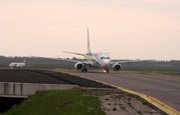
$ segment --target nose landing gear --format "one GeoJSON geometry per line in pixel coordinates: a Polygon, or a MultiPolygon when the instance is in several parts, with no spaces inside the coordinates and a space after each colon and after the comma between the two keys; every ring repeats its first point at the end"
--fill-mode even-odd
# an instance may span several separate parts
{"type": "Polygon", "coordinates": [[[103,73],[109,73],[109,69],[105,69],[104,68],[103,73]]]}

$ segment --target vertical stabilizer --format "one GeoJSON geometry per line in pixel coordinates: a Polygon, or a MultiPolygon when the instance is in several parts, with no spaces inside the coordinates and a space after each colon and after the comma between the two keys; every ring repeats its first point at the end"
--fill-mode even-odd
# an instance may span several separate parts
{"type": "Polygon", "coordinates": [[[87,45],[88,53],[91,53],[89,40],[89,28],[87,28],[87,43],[88,47],[87,45]]]}

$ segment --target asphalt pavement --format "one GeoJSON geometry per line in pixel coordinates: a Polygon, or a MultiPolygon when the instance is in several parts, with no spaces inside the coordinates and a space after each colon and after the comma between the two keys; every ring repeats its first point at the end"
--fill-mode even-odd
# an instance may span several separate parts
{"type": "Polygon", "coordinates": [[[78,85],[84,87],[88,87],[105,88],[114,88],[108,85],[90,80],[82,78],[77,76],[66,74],[64,73],[47,70],[29,69],[0,69],[0,82],[12,82],[29,83],[34,83],[51,84],[69,84],[78,85]]]}
{"type": "Polygon", "coordinates": [[[116,72],[118,73],[112,72],[114,73],[105,74],[101,72],[95,71],[91,71],[87,73],[85,73],[74,71],[69,71],[69,73],[76,75],[82,76],[88,78],[104,82],[117,86],[135,91],[146,95],[151,96],[159,100],[177,110],[180,111],[180,78],[178,77],[174,77],[159,75],[152,75],[138,74],[128,73],[124,73],[116,72]]]}
{"type": "Polygon", "coordinates": [[[112,88],[114,87],[97,82],[79,77],[78,76],[83,76],[87,78],[104,82],[117,86],[135,91],[146,95],[151,96],[161,101],[179,111],[180,111],[180,78],[178,77],[161,76],[157,75],[134,74],[132,73],[114,73],[105,74],[101,72],[95,71],[91,71],[87,73],[85,73],[74,71],[65,71],[70,74],[66,74],[61,72],[55,71],[43,70],[21,69],[0,69],[0,82],[12,82],[33,83],[54,84],[73,84],[78,85],[83,87],[87,87],[108,88],[112,88]],[[71,74],[75,74],[73,75],[69,75],[71,74]]]}

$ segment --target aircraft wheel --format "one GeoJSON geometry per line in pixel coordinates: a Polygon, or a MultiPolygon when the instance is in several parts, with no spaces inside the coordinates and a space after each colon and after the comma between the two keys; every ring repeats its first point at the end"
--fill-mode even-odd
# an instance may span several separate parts
{"type": "Polygon", "coordinates": [[[109,73],[109,69],[107,69],[106,72],[109,73]]]}
{"type": "Polygon", "coordinates": [[[89,71],[87,69],[87,68],[85,68],[85,72],[89,71]]]}

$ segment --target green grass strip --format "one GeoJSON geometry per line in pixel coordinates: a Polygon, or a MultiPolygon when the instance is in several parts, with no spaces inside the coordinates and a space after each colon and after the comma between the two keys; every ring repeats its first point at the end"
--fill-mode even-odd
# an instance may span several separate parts
{"type": "Polygon", "coordinates": [[[74,90],[64,90],[42,91],[38,92],[34,95],[31,97],[27,99],[19,105],[13,106],[9,111],[4,114],[6,115],[103,115],[105,114],[101,108],[101,104],[100,100],[96,97],[94,97],[92,93],[84,90],[80,91],[82,90],[72,89],[74,90]]]}

